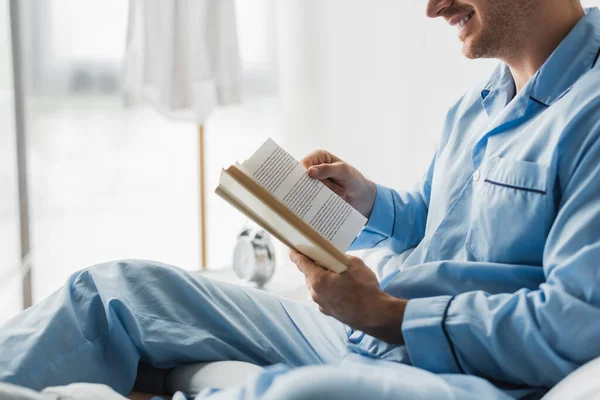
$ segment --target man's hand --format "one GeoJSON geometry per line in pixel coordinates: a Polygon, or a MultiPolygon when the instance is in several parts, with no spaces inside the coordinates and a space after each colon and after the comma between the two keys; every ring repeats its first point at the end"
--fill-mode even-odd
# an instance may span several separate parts
{"type": "Polygon", "coordinates": [[[327,186],[345,200],[367,218],[369,218],[376,198],[376,188],[374,183],[368,180],[356,169],[330,153],[323,150],[317,150],[300,161],[306,169],[307,168],[309,176],[320,180],[327,186]]]}
{"type": "Polygon", "coordinates": [[[379,284],[375,275],[359,258],[351,257],[347,271],[341,274],[337,274],[324,269],[302,254],[294,250],[290,250],[290,258],[304,275],[313,300],[317,303],[321,312],[333,317],[355,329],[359,330],[392,344],[404,344],[401,329],[403,317],[407,301],[399,299],[385,293],[379,288],[379,284]]]}

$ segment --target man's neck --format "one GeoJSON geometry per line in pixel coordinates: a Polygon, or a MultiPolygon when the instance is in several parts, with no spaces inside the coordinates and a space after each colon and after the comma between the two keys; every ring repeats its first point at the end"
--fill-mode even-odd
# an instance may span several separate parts
{"type": "Polygon", "coordinates": [[[564,0],[560,0],[560,3],[552,7],[545,7],[546,12],[540,15],[539,20],[531,22],[532,28],[520,47],[518,54],[514,54],[508,57],[501,58],[510,68],[515,84],[518,93],[542,66],[561,42],[585,14],[581,5],[578,1],[564,0]]]}

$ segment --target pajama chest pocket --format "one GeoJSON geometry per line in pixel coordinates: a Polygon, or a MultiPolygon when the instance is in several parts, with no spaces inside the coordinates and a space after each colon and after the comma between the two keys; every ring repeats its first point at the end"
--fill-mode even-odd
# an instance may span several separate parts
{"type": "Polygon", "coordinates": [[[471,224],[467,239],[467,245],[474,258],[480,261],[504,263],[541,265],[544,246],[546,238],[549,219],[547,215],[550,196],[547,192],[549,168],[537,163],[493,157],[487,160],[480,180],[473,183],[474,187],[471,215],[471,224]]]}

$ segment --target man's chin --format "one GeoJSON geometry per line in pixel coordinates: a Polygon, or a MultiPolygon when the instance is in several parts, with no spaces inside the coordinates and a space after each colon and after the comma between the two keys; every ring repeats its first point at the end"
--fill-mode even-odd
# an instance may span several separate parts
{"type": "Polygon", "coordinates": [[[470,35],[463,40],[462,52],[465,57],[469,59],[483,59],[498,58],[501,53],[501,48],[499,40],[490,40],[489,36],[481,33],[481,31],[470,35]]]}
{"type": "Polygon", "coordinates": [[[485,53],[480,47],[476,45],[473,40],[468,40],[463,42],[462,53],[466,58],[471,59],[488,58],[485,53]]]}
{"type": "Polygon", "coordinates": [[[462,52],[463,56],[467,58],[472,60],[477,59],[482,57],[477,53],[473,52],[472,49],[465,46],[463,46],[462,52]]]}

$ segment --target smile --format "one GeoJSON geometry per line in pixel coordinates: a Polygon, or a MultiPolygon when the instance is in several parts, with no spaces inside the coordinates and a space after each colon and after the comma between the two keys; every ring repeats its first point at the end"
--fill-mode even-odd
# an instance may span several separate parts
{"type": "Polygon", "coordinates": [[[460,31],[465,24],[473,17],[474,13],[475,12],[473,12],[468,15],[460,19],[455,25],[459,31],[460,31]]]}

